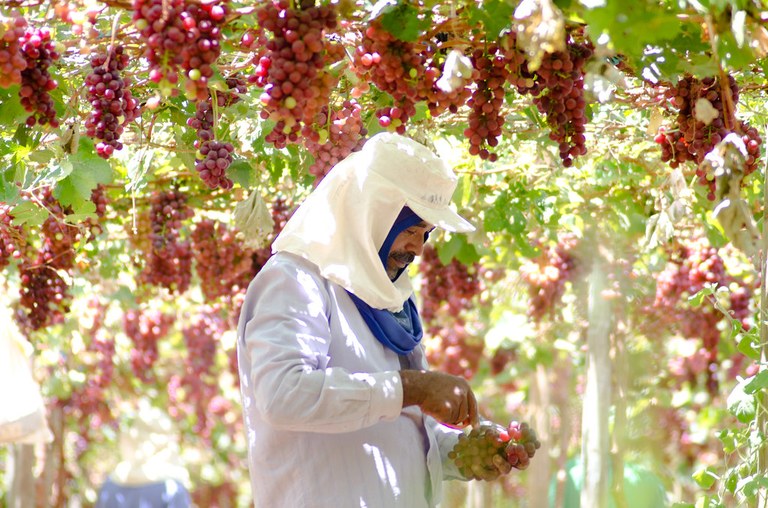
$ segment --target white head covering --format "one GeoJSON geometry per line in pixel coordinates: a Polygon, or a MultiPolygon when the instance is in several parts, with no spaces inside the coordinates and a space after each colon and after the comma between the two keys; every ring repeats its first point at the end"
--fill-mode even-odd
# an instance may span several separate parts
{"type": "Polygon", "coordinates": [[[402,208],[407,206],[426,222],[451,232],[466,232],[474,230],[473,226],[451,209],[451,199],[457,183],[457,177],[444,161],[424,146],[412,140],[393,133],[379,133],[367,141],[361,151],[351,154],[332,169],[295,212],[273,244],[273,252],[286,251],[300,256],[315,264],[323,276],[348,290],[374,308],[399,311],[413,291],[408,277],[399,277],[395,283],[390,280],[378,255],[378,251],[402,208]]]}

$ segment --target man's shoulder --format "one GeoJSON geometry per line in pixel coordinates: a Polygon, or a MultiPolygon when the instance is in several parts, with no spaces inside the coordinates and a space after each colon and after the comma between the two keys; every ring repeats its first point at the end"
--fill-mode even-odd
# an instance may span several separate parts
{"type": "Polygon", "coordinates": [[[318,267],[310,261],[298,255],[285,251],[281,251],[272,255],[262,270],[279,270],[292,272],[296,271],[315,275],[319,278],[323,278],[320,274],[318,267]]]}

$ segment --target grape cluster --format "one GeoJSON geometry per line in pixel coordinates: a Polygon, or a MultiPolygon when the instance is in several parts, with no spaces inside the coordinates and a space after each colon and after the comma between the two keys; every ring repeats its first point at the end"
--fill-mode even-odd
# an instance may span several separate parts
{"type": "Polygon", "coordinates": [[[195,212],[188,206],[186,196],[178,190],[155,190],[151,196],[150,222],[151,226],[150,237],[151,244],[147,259],[145,268],[141,275],[141,279],[147,283],[165,288],[172,292],[183,293],[188,288],[191,278],[191,270],[192,258],[191,246],[189,242],[179,240],[183,221],[192,217],[195,212]]]}
{"type": "Polygon", "coordinates": [[[499,52],[498,46],[492,45],[487,52],[479,48],[473,52],[472,59],[473,65],[478,74],[475,83],[476,87],[467,104],[471,108],[468,117],[468,125],[463,134],[470,142],[469,153],[478,156],[483,160],[496,161],[499,156],[487,148],[497,146],[504,122],[504,118],[501,112],[505,94],[504,85],[509,73],[507,58],[499,52]]]}
{"type": "Polygon", "coordinates": [[[94,312],[93,325],[87,329],[88,344],[84,354],[79,357],[81,361],[80,365],[88,371],[88,382],[78,387],[74,387],[68,399],[60,399],[55,403],[63,408],[65,414],[75,417],[78,423],[78,433],[83,440],[88,441],[90,437],[90,431],[99,429],[106,423],[114,423],[115,419],[107,399],[107,390],[112,383],[114,377],[116,345],[114,338],[108,337],[108,332],[102,327],[107,306],[94,298],[88,302],[88,312],[94,312]]]}
{"type": "Polygon", "coordinates": [[[204,441],[209,439],[213,423],[209,409],[220,392],[217,380],[213,374],[217,347],[221,336],[226,329],[226,322],[215,307],[204,306],[192,320],[190,324],[182,329],[182,333],[187,350],[184,373],[181,379],[181,386],[185,388],[185,401],[193,405],[196,418],[194,429],[204,441]]]}
{"type": "MultiPolygon", "coordinates": [[[[164,80],[170,85],[178,84],[178,71],[184,60],[185,51],[190,42],[187,38],[187,32],[182,15],[184,11],[184,0],[133,0],[133,21],[146,45],[144,55],[150,63],[149,77],[152,82],[159,83],[164,80]]],[[[171,94],[171,86],[166,89],[171,94]]]]}
{"type": "MultiPolygon", "coordinates": [[[[187,120],[187,124],[196,130],[197,136],[194,145],[197,150],[195,168],[201,178],[211,190],[218,187],[225,189],[231,189],[235,183],[226,175],[226,171],[233,161],[234,146],[230,143],[216,140],[214,132],[215,125],[214,118],[215,113],[211,95],[208,99],[197,102],[195,116],[187,120]]],[[[231,78],[227,80],[231,90],[227,92],[216,92],[217,105],[225,107],[239,101],[239,94],[245,90],[241,79],[231,78]]]]}
{"type": "MultiPolygon", "coordinates": [[[[511,421],[507,428],[507,433],[509,440],[505,450],[507,461],[514,467],[521,469],[527,468],[536,451],[542,446],[536,435],[535,431],[525,422],[511,421]]],[[[502,433],[502,440],[505,437],[502,433]]]]}
{"type": "Polygon", "coordinates": [[[562,236],[556,245],[546,247],[538,258],[523,263],[520,269],[520,274],[529,287],[528,315],[537,322],[542,320],[547,315],[553,315],[556,305],[563,296],[566,283],[574,277],[577,265],[576,259],[571,252],[577,247],[577,241],[574,237],[562,236]]]}
{"type": "Polygon", "coordinates": [[[10,264],[12,259],[17,260],[21,258],[23,254],[22,249],[26,242],[23,228],[13,225],[13,217],[11,213],[11,206],[4,203],[0,203],[0,271],[10,264]]]}
{"type": "Polygon", "coordinates": [[[472,429],[469,433],[461,434],[453,449],[449,452],[448,456],[457,466],[461,475],[468,479],[483,480],[494,479],[497,475],[498,466],[501,461],[507,461],[511,466],[522,470],[527,468],[531,459],[541,444],[532,428],[525,422],[512,421],[507,427],[483,425],[472,429]]]}
{"type": "Polygon", "coordinates": [[[104,159],[109,158],[115,150],[121,150],[123,145],[119,140],[126,124],[134,120],[139,114],[139,104],[126,87],[130,84],[129,78],[120,77],[129,61],[129,56],[125,53],[123,45],[109,46],[106,52],[94,54],[91,58],[90,64],[92,69],[91,73],[86,77],[86,84],[88,88],[88,98],[93,110],[85,122],[86,131],[87,135],[100,140],[96,147],[97,154],[104,159]]]}
{"type": "Polygon", "coordinates": [[[482,337],[469,332],[464,319],[453,316],[444,316],[441,320],[430,323],[427,329],[428,334],[431,339],[426,345],[426,355],[430,364],[437,370],[468,379],[472,379],[477,372],[485,349],[485,343],[482,337]]]}
{"type": "Polygon", "coordinates": [[[717,78],[707,77],[701,80],[688,75],[683,77],[676,85],[666,90],[665,96],[673,108],[677,110],[675,127],[671,129],[661,128],[655,138],[656,142],[661,145],[661,159],[674,168],[687,161],[696,162],[698,182],[708,188],[708,199],[715,200],[715,176],[707,173],[700,164],[711,149],[733,131],[739,134],[747,149],[747,156],[745,174],[753,172],[757,166],[762,140],[757,130],[743,121],[738,121],[735,116],[735,108],[738,102],[739,94],[738,86],[734,78],[728,74],[727,83],[717,78]]]}
{"type": "Polygon", "coordinates": [[[438,86],[439,79],[447,72],[446,65],[448,60],[440,61],[445,51],[440,46],[440,40],[437,45],[429,44],[422,52],[425,68],[424,72],[419,78],[417,95],[419,99],[425,101],[432,117],[436,117],[447,111],[455,115],[461,106],[466,105],[472,94],[470,84],[479,80],[479,72],[473,68],[471,76],[468,76],[463,84],[451,90],[446,90],[438,86]]]}
{"type": "Polygon", "coordinates": [[[419,270],[422,275],[422,284],[420,290],[421,304],[421,314],[430,336],[434,339],[427,346],[427,356],[431,364],[442,371],[470,378],[476,373],[484,351],[484,341],[470,332],[461,314],[472,307],[477,297],[484,289],[479,277],[480,269],[478,265],[466,266],[454,258],[446,266],[441,262],[434,247],[426,245],[419,262],[419,270]]]}
{"type": "Polygon", "coordinates": [[[323,107],[316,117],[317,128],[311,131],[310,137],[304,138],[303,142],[310,154],[315,158],[308,171],[315,176],[315,184],[319,183],[332,167],[351,153],[362,148],[367,132],[361,117],[361,107],[356,101],[346,100],[339,109],[333,109],[329,115],[328,107],[323,107]]]}
{"type": "Polygon", "coordinates": [[[13,11],[8,18],[0,13],[0,88],[7,88],[15,84],[20,84],[22,81],[22,72],[27,68],[27,61],[21,53],[21,40],[25,33],[27,26],[27,21],[22,17],[18,11],[13,11]]]}
{"type": "Polygon", "coordinates": [[[250,281],[251,260],[250,253],[243,250],[234,231],[230,230],[225,224],[208,219],[204,219],[196,224],[191,236],[196,271],[200,279],[200,284],[203,294],[207,301],[211,302],[221,297],[230,297],[240,291],[244,291],[250,281]]]}
{"type": "MultiPolygon", "coordinates": [[[[547,54],[543,58],[539,68],[532,73],[528,68],[528,62],[517,59],[510,73],[509,82],[516,86],[519,93],[531,95],[538,110],[545,115],[550,131],[550,139],[558,143],[560,157],[565,168],[571,166],[575,157],[586,154],[585,128],[587,120],[585,112],[586,104],[584,97],[584,65],[594,52],[592,44],[588,42],[578,42],[569,34],[566,50],[547,54]]],[[[509,46],[514,45],[514,37],[510,36],[509,46]]]]}
{"type": "Polygon", "coordinates": [[[419,264],[419,270],[422,275],[422,285],[420,291],[422,302],[421,314],[424,321],[432,321],[444,304],[447,308],[447,314],[455,316],[472,306],[472,300],[483,290],[479,277],[479,266],[476,264],[470,267],[463,264],[454,258],[446,266],[440,261],[437,251],[433,246],[427,245],[424,249],[419,264]]]}
{"type": "Polygon", "coordinates": [[[69,291],[69,286],[56,269],[46,264],[37,264],[24,260],[19,266],[20,290],[20,305],[27,310],[24,319],[24,324],[28,326],[33,330],[38,330],[64,321],[64,317],[69,311],[72,297],[69,291]]]}
{"type": "Polygon", "coordinates": [[[181,14],[182,23],[186,31],[186,38],[188,42],[182,55],[182,67],[187,73],[186,89],[188,98],[200,101],[209,97],[208,82],[213,75],[213,66],[221,52],[220,40],[221,36],[220,24],[225,20],[227,9],[223,2],[202,2],[201,4],[189,3],[181,14]]]}
{"type": "Polygon", "coordinates": [[[686,305],[687,299],[704,288],[705,284],[730,287],[730,311],[733,318],[741,321],[745,329],[749,326],[751,291],[750,285],[726,274],[724,261],[716,248],[710,245],[706,239],[698,239],[680,243],[672,253],[666,268],[656,276],[656,292],[654,306],[658,313],[660,321],[666,323],[685,337],[701,339],[707,362],[706,377],[707,389],[714,394],[718,390],[717,369],[719,364],[718,349],[721,332],[718,326],[725,316],[712,305],[703,304],[697,307],[686,305]]]}
{"type": "Polygon", "coordinates": [[[58,127],[59,123],[56,117],[55,105],[49,93],[59,85],[50,75],[49,69],[53,62],[59,59],[59,55],[52,42],[50,28],[28,28],[20,40],[21,52],[26,61],[26,67],[21,73],[21,87],[19,91],[21,103],[25,110],[32,113],[27,119],[26,124],[31,127],[37,124],[43,125],[47,124],[53,127],[58,127]]]}
{"type": "Polygon", "coordinates": [[[329,51],[323,33],[336,27],[337,17],[334,6],[314,6],[314,0],[299,2],[295,9],[288,0],[273,0],[258,8],[256,12],[261,28],[273,34],[268,39],[256,71],[256,84],[264,88],[260,98],[263,108],[260,114],[261,118],[276,121],[275,128],[264,138],[278,148],[283,148],[289,143],[296,143],[303,129],[314,122],[323,105],[328,104],[330,93],[338,80],[325,68],[332,58],[339,58],[329,51]]]}
{"type": "Polygon", "coordinates": [[[128,309],[123,316],[123,330],[133,343],[130,359],[132,369],[137,378],[145,382],[151,382],[153,377],[152,370],[158,358],[158,342],[168,334],[175,318],[169,314],[164,314],[157,310],[146,310],[128,309]]]}
{"type": "Polygon", "coordinates": [[[405,133],[405,124],[415,113],[415,104],[419,99],[419,81],[425,74],[425,57],[415,43],[399,40],[382,27],[380,21],[374,20],[367,27],[360,43],[356,48],[354,55],[355,70],[363,80],[370,80],[381,90],[391,95],[395,103],[394,107],[381,109],[376,112],[380,125],[401,134],[405,133]]]}

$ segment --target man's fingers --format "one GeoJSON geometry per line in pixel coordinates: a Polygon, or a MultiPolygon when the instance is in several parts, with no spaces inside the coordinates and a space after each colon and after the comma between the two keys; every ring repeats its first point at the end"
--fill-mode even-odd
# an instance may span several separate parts
{"type": "Polygon", "coordinates": [[[470,389],[467,395],[468,409],[468,414],[469,424],[474,428],[478,426],[479,421],[479,417],[478,413],[477,404],[473,391],[470,389]]]}

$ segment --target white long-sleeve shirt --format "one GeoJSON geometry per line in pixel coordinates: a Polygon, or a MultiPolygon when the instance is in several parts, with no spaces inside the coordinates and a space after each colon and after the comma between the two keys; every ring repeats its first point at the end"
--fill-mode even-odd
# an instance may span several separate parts
{"type": "MultiPolygon", "coordinates": [[[[447,455],[457,440],[458,431],[443,426],[414,406],[404,409],[399,356],[383,346],[372,334],[345,290],[320,276],[313,264],[289,253],[279,253],[272,257],[250,284],[241,313],[238,329],[238,356],[243,406],[249,450],[249,465],[255,508],[411,508],[434,507],[439,503],[442,480],[461,477],[447,455]]],[[[423,349],[419,346],[407,358],[410,368],[427,368],[423,349]]]]}

